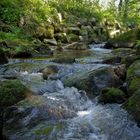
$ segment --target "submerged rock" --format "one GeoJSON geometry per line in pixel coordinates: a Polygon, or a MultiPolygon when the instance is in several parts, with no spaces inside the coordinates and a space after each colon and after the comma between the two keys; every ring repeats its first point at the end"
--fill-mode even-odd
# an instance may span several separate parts
{"type": "Polygon", "coordinates": [[[105,103],[121,103],[125,101],[125,93],[124,92],[117,88],[107,88],[103,89],[100,96],[99,101],[105,103]]]}

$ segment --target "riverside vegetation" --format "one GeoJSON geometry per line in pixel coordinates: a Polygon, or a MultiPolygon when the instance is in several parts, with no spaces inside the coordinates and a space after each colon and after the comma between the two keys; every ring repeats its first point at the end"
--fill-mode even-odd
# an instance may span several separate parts
{"type": "Polygon", "coordinates": [[[0,139],[5,140],[76,140],[80,139],[89,140],[140,140],[140,84],[140,16],[139,9],[140,2],[137,0],[117,0],[119,1],[110,0],[105,8],[102,4],[100,0],[40,0],[1,0],[0,3],[0,91],[0,139]]]}

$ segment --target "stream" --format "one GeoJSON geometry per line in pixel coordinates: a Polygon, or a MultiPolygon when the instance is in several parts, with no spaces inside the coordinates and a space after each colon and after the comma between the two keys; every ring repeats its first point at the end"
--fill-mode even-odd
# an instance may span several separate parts
{"type": "Polygon", "coordinates": [[[52,58],[48,58],[20,59],[11,59],[8,64],[1,66],[0,73],[1,78],[5,78],[17,77],[29,88],[34,92],[34,95],[22,101],[9,109],[10,115],[9,119],[7,120],[4,132],[7,137],[11,140],[140,140],[140,129],[129,114],[123,109],[122,109],[120,104],[105,104],[105,105],[98,103],[98,97],[90,98],[86,92],[73,86],[68,88],[65,83],[69,77],[76,74],[77,75],[84,72],[96,70],[100,68],[109,67],[114,67],[114,65],[102,63],[104,60],[113,56],[112,50],[106,49],[103,48],[103,44],[99,44],[97,45],[90,45],[90,49],[85,51],[65,51],[59,54],[56,54],[55,58],[66,56],[71,58],[75,58],[75,62],[70,64],[66,63],[57,63],[52,60],[51,62],[52,58]],[[58,67],[59,71],[57,74],[50,76],[48,80],[44,80],[40,71],[40,69],[44,68],[48,65],[54,65],[58,67]]]}

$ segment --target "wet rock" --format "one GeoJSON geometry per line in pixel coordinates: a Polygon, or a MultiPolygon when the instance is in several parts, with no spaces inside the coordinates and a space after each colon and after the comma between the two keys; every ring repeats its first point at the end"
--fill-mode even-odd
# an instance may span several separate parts
{"type": "Polygon", "coordinates": [[[64,57],[60,58],[62,57],[58,58],[55,58],[51,61],[53,62],[60,63],[71,64],[75,62],[76,62],[75,59],[76,58],[64,57]]]}
{"type": "Polygon", "coordinates": [[[23,100],[24,99],[26,95],[25,95],[27,91],[27,88],[18,80],[7,80],[3,81],[0,81],[0,99],[1,103],[0,101],[0,106],[7,106],[5,107],[15,104],[21,100],[23,100]]]}
{"type": "Polygon", "coordinates": [[[112,53],[115,55],[116,55],[120,57],[122,57],[134,54],[136,53],[135,49],[127,48],[116,48],[118,49],[113,49],[112,53]]]}
{"type": "Polygon", "coordinates": [[[53,53],[52,50],[48,47],[50,46],[39,41],[38,41],[34,43],[34,48],[36,52],[35,53],[43,54],[47,55],[51,55],[52,57],[53,53]]]}
{"type": "Polygon", "coordinates": [[[128,100],[126,103],[124,103],[122,107],[128,111],[140,125],[140,90],[138,90],[134,93],[133,94],[128,100]]]}
{"type": "Polygon", "coordinates": [[[110,67],[103,67],[105,68],[101,68],[94,70],[89,70],[91,71],[77,73],[68,77],[64,82],[66,86],[74,86],[78,88],[79,89],[85,90],[88,94],[93,95],[99,94],[102,89],[108,87],[117,87],[121,85],[122,83],[122,79],[121,81],[119,77],[118,77],[114,71],[114,69],[110,67]]]}
{"type": "Polygon", "coordinates": [[[65,47],[66,49],[75,50],[84,50],[88,49],[88,46],[86,44],[79,42],[75,42],[73,43],[72,43],[68,45],[65,47]]]}
{"type": "Polygon", "coordinates": [[[125,101],[125,93],[119,89],[117,88],[106,88],[102,90],[101,93],[100,97],[99,98],[99,102],[108,103],[121,103],[125,101]]]}
{"type": "Polygon", "coordinates": [[[121,61],[121,57],[115,56],[112,57],[105,60],[104,59],[102,63],[109,64],[114,64],[122,62],[121,61]]]}
{"type": "Polygon", "coordinates": [[[46,135],[45,135],[47,138],[47,134],[46,134],[48,129],[47,128],[51,122],[54,122],[54,124],[58,122],[60,123],[60,120],[75,117],[77,111],[83,109],[87,107],[84,103],[86,103],[86,101],[89,106],[88,101],[85,95],[81,96],[81,93],[75,88],[66,88],[56,92],[55,92],[51,94],[44,94],[44,96],[33,96],[33,95],[20,102],[14,106],[8,108],[5,115],[6,115],[6,121],[4,129],[4,134],[10,138],[10,139],[14,138],[14,140],[29,138],[35,139],[32,136],[35,136],[35,138],[39,135],[37,134],[45,133],[46,135]],[[44,128],[38,126],[42,126],[42,124],[46,124],[45,128],[44,128]],[[46,130],[46,131],[42,131],[43,128],[46,130]],[[33,133],[33,132],[37,132],[38,133],[33,133]]]}
{"type": "Polygon", "coordinates": [[[124,64],[120,65],[119,65],[114,68],[114,71],[115,73],[120,79],[125,80],[126,76],[126,65],[124,64]]]}
{"type": "Polygon", "coordinates": [[[127,67],[128,67],[135,61],[139,59],[140,59],[140,56],[138,56],[134,54],[126,56],[124,56],[121,61],[121,64],[125,64],[126,66],[127,67]]]}
{"type": "Polygon", "coordinates": [[[8,63],[8,60],[3,50],[1,48],[0,51],[0,64],[3,64],[8,63]]]}
{"type": "Polygon", "coordinates": [[[42,70],[43,75],[43,79],[47,80],[49,76],[54,74],[58,73],[59,70],[57,66],[55,65],[48,65],[47,67],[42,70]]]}
{"type": "Polygon", "coordinates": [[[105,46],[105,48],[133,48],[135,46],[136,42],[136,40],[139,40],[140,38],[140,30],[138,29],[134,29],[129,31],[125,33],[124,33],[117,37],[109,40],[105,46]]]}

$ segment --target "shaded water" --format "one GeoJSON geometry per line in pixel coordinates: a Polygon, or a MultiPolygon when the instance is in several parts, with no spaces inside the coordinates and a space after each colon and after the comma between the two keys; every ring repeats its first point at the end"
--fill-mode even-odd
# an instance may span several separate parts
{"type": "MultiPolygon", "coordinates": [[[[111,50],[102,49],[102,45],[91,46],[91,50],[79,52],[72,51],[60,53],[59,55],[55,55],[55,57],[69,57],[76,58],[76,62],[72,64],[60,64],[52,62],[47,58],[43,58],[29,59],[23,60],[17,59],[11,60],[9,64],[2,67],[0,71],[1,76],[13,74],[17,75],[23,82],[27,86],[31,89],[37,94],[37,98],[30,99],[28,103],[29,104],[25,103],[18,105],[18,114],[23,114],[23,112],[29,112],[20,117],[19,129],[14,130],[10,128],[6,133],[10,138],[12,140],[140,140],[140,128],[138,128],[135,122],[131,118],[126,111],[121,108],[119,104],[112,104],[102,105],[97,103],[97,99],[89,99],[84,91],[80,91],[74,87],[65,87],[63,84],[63,80],[75,73],[79,73],[85,71],[97,69],[101,67],[108,67],[109,65],[104,64],[100,63],[105,59],[112,56],[111,50]],[[38,71],[50,64],[58,65],[59,69],[58,74],[54,75],[53,79],[43,80],[42,75],[43,74],[38,71]],[[38,106],[33,102],[37,102],[38,106]]],[[[14,118],[8,123],[14,122],[18,118],[14,118]]]]}

